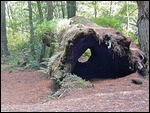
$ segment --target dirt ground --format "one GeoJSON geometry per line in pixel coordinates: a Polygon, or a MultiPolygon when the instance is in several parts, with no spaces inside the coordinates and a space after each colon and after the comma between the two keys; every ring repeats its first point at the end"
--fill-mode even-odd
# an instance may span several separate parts
{"type": "Polygon", "coordinates": [[[23,112],[40,112],[38,111],[47,112],[59,112],[57,111],[64,112],[149,112],[149,80],[143,78],[137,74],[135,73],[121,78],[115,79],[99,80],[95,80],[91,81],[94,87],[93,88],[81,89],[82,88],[74,89],[70,89],[68,93],[65,97],[49,101],[42,104],[40,103],[50,95],[52,94],[52,92],[51,88],[52,82],[47,75],[43,74],[42,72],[25,70],[26,71],[22,71],[10,73],[7,71],[2,71],[1,74],[1,112],[7,111],[10,112],[20,111],[23,112]],[[131,82],[131,79],[136,77],[141,78],[144,84],[138,85],[131,82]]]}

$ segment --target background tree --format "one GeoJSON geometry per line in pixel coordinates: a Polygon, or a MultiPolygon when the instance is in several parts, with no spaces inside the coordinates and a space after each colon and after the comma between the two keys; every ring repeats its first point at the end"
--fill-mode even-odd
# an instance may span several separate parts
{"type": "Polygon", "coordinates": [[[62,17],[65,18],[65,3],[64,5],[63,1],[61,1],[61,5],[62,17]]]}
{"type": "MultiPolygon", "coordinates": [[[[37,1],[37,5],[39,13],[40,19],[40,25],[42,23],[44,19],[43,17],[42,8],[41,10],[41,5],[40,1],[37,1]]],[[[39,62],[42,62],[42,58],[43,59],[45,55],[46,45],[44,43],[40,43],[42,44],[41,52],[39,60],[39,62]]]]}
{"type": "Polygon", "coordinates": [[[95,19],[97,16],[97,1],[93,1],[94,9],[94,13],[95,17],[94,15],[95,19]]]}
{"type": "MultiPolygon", "coordinates": [[[[51,1],[47,1],[48,11],[48,15],[46,16],[48,16],[47,20],[49,21],[53,19],[53,10],[54,12],[53,2],[51,1]]],[[[50,37],[50,45],[51,43],[50,48],[50,49],[49,53],[50,51],[49,56],[50,58],[52,55],[54,50],[52,49],[54,49],[52,43],[54,39],[51,39],[54,37],[50,37]]]]}
{"type": "Polygon", "coordinates": [[[42,8],[41,10],[41,5],[40,1],[37,1],[37,5],[39,13],[40,19],[40,23],[44,20],[43,15],[42,8]]]}
{"type": "Polygon", "coordinates": [[[48,11],[47,20],[52,20],[53,18],[53,6],[52,1],[47,1],[48,11]]]}
{"type": "Polygon", "coordinates": [[[67,17],[70,18],[74,16],[76,16],[76,1],[67,1],[67,17]]]}
{"type": "Polygon", "coordinates": [[[148,75],[149,75],[149,1],[137,1],[138,7],[138,19],[137,23],[138,29],[138,36],[140,47],[146,54],[146,56],[148,59],[148,67],[145,74],[148,75]]]}
{"type": "Polygon", "coordinates": [[[29,14],[29,18],[30,30],[30,37],[31,51],[32,55],[34,55],[34,43],[33,45],[34,37],[34,32],[33,25],[32,16],[32,12],[31,1],[28,1],[29,14]]]}
{"type": "Polygon", "coordinates": [[[7,48],[7,43],[6,30],[6,20],[5,7],[5,1],[1,1],[1,55],[8,56],[9,55],[8,46],[7,48]]]}

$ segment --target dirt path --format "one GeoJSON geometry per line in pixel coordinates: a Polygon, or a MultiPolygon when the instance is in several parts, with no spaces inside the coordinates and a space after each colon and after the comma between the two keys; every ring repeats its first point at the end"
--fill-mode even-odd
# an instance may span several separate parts
{"type": "Polygon", "coordinates": [[[8,73],[7,71],[2,72],[1,75],[1,104],[11,105],[26,104],[33,104],[39,102],[46,97],[52,93],[50,86],[51,86],[51,82],[49,78],[48,80],[48,76],[38,71],[31,71],[27,70],[25,71],[12,73],[8,73]]]}
{"type": "Polygon", "coordinates": [[[90,112],[95,111],[106,112],[110,111],[115,112],[115,111],[122,112],[127,112],[127,111],[131,112],[135,111],[136,112],[142,111],[144,112],[148,112],[149,110],[149,81],[143,78],[136,74],[132,74],[128,76],[122,78],[111,80],[100,80],[92,81],[94,88],[82,89],[71,89],[66,97],[50,101],[43,104],[39,104],[39,102],[43,101],[46,97],[52,93],[51,88],[51,82],[47,75],[37,71],[30,71],[26,70],[26,71],[17,72],[13,73],[8,73],[7,71],[3,71],[1,74],[1,111],[33,111],[31,112],[40,111],[55,111],[53,112],[60,111],[92,111],[90,112]],[[143,83],[142,85],[138,85],[131,83],[131,79],[135,77],[139,77],[142,79],[143,83]]]}

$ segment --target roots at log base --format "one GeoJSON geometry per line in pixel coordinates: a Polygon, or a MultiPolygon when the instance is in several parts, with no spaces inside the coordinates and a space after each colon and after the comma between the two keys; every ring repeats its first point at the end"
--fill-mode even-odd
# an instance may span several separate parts
{"type": "Polygon", "coordinates": [[[49,68],[49,73],[51,77],[55,82],[58,86],[57,88],[59,89],[69,87],[89,87],[93,86],[87,81],[85,81],[82,79],[89,80],[93,78],[116,78],[125,76],[130,74],[138,70],[141,71],[145,69],[146,67],[146,60],[145,55],[132,41],[129,37],[126,37],[114,29],[110,28],[104,28],[99,26],[94,23],[91,22],[83,17],[73,17],[71,20],[71,25],[67,27],[63,30],[60,33],[59,41],[60,45],[55,59],[51,66],[49,68]],[[91,51],[91,55],[87,62],[82,63],[78,61],[79,57],[89,48],[91,51]]]}

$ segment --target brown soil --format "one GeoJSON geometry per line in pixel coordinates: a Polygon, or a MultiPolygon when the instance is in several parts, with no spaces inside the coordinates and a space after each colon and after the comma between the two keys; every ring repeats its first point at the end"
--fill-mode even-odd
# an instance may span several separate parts
{"type": "Polygon", "coordinates": [[[94,87],[93,88],[81,89],[80,88],[76,89],[70,89],[66,96],[62,98],[52,100],[48,102],[41,104],[40,103],[50,95],[52,94],[51,86],[52,82],[47,75],[44,74],[38,71],[32,71],[27,70],[23,71],[11,73],[10,73],[6,71],[2,71],[1,76],[1,111],[23,111],[33,112],[38,111],[49,112],[47,111],[54,112],[59,111],[66,112],[64,111],[71,112],[75,112],[73,111],[80,112],[78,111],[86,112],[90,111],[91,112],[109,112],[107,111],[114,112],[148,112],[149,110],[149,80],[147,80],[135,73],[128,76],[116,79],[98,80],[93,80],[92,83],[94,87]],[[136,77],[141,78],[144,84],[138,85],[131,82],[131,79],[136,77]]]}

